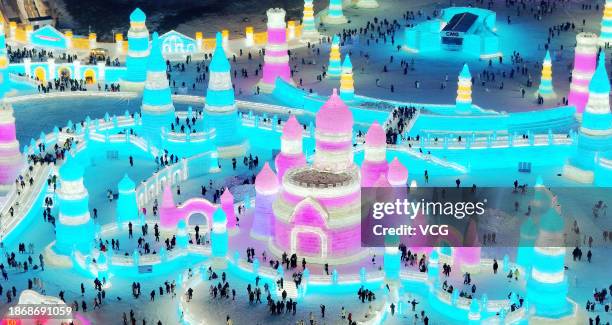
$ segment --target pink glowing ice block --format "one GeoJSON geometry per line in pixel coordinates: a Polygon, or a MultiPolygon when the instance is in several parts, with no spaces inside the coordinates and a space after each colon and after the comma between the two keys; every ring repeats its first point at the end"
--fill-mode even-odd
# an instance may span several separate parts
{"type": "Polygon", "coordinates": [[[297,206],[292,219],[288,224],[276,218],[275,225],[275,232],[274,241],[277,247],[283,250],[290,251],[293,244],[297,250],[298,254],[317,257],[328,257],[343,256],[353,254],[360,249],[361,228],[359,223],[348,227],[329,229],[327,226],[327,216],[324,211],[318,203],[311,199],[306,199],[297,206]]]}
{"type": "Polygon", "coordinates": [[[281,152],[275,157],[275,164],[277,172],[277,176],[279,183],[282,182],[282,178],[286,171],[292,168],[306,165],[306,159],[302,151],[303,128],[293,114],[284,125],[281,138],[281,152]]]}
{"type": "MultiPolygon", "coordinates": [[[[378,122],[374,122],[370,127],[365,137],[365,157],[361,167],[362,183],[362,187],[369,187],[376,186],[376,182],[379,180],[381,176],[386,176],[388,168],[385,151],[386,149],[386,136],[384,131],[378,122]]],[[[385,182],[389,182],[385,177],[385,182]]]]}
{"type": "Polygon", "coordinates": [[[461,247],[455,247],[453,257],[456,265],[475,266],[480,264],[481,253],[481,249],[476,227],[474,220],[471,220],[468,225],[468,229],[465,233],[464,237],[460,244],[453,244],[461,247]]]}
{"type": "Polygon", "coordinates": [[[265,163],[260,172],[257,176],[255,182],[255,187],[257,192],[267,194],[277,194],[279,187],[279,183],[275,173],[270,167],[268,162],[265,163]]]}
{"type": "Polygon", "coordinates": [[[0,143],[4,143],[11,142],[15,140],[16,140],[16,131],[15,124],[13,123],[9,123],[5,124],[0,124],[0,143]]]}
{"type": "Polygon", "coordinates": [[[231,229],[235,228],[237,223],[236,218],[234,207],[234,197],[231,193],[227,187],[221,196],[220,200],[221,202],[221,206],[222,210],[226,213],[227,219],[227,229],[231,229]]]}
{"type": "Polygon", "coordinates": [[[365,137],[365,145],[372,147],[386,147],[386,136],[385,132],[380,124],[376,121],[372,123],[372,124],[368,130],[365,137]]]}
{"type": "Polygon", "coordinates": [[[574,69],[572,73],[572,80],[568,97],[568,104],[576,107],[576,112],[579,114],[583,113],[589,98],[588,89],[590,80],[596,68],[597,56],[597,52],[595,46],[581,45],[580,37],[580,33],[578,37],[578,47],[577,45],[574,61],[574,69]],[[583,52],[578,52],[581,47],[583,52]]]}
{"type": "Polygon", "coordinates": [[[166,186],[164,189],[161,206],[159,210],[160,216],[160,228],[167,230],[175,230],[179,221],[184,220],[188,225],[189,221],[189,217],[194,214],[200,214],[204,215],[207,221],[207,226],[210,230],[212,226],[212,216],[218,207],[209,201],[201,198],[193,198],[186,201],[182,204],[178,206],[175,205],[172,191],[170,186],[166,186]]]}
{"type": "Polygon", "coordinates": [[[408,169],[399,161],[396,156],[389,165],[388,174],[388,179],[392,186],[405,186],[407,182],[408,178],[408,169]]]}
{"type": "Polygon", "coordinates": [[[287,140],[294,141],[302,140],[303,136],[303,128],[295,116],[296,115],[291,115],[283,126],[281,139],[287,140]]]}
{"type": "Polygon", "coordinates": [[[334,134],[337,133],[351,133],[353,125],[353,116],[348,107],[337,94],[337,89],[333,89],[332,94],[324,105],[320,109],[316,115],[316,125],[317,131],[334,134]]]}
{"type": "Polygon", "coordinates": [[[285,81],[290,82],[291,74],[288,57],[286,37],[286,32],[284,28],[268,28],[268,45],[266,48],[265,56],[271,59],[269,60],[265,60],[263,70],[263,83],[274,85],[277,77],[279,77],[285,81]],[[276,47],[281,48],[277,51],[276,47]]]}

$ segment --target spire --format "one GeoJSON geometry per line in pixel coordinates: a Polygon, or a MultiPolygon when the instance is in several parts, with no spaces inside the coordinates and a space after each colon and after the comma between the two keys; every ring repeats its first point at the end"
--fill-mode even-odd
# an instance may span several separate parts
{"type": "Polygon", "coordinates": [[[408,178],[408,169],[399,161],[396,156],[389,165],[388,174],[388,178],[389,182],[393,185],[406,185],[408,178]]]}
{"type": "Polygon", "coordinates": [[[605,65],[605,52],[602,50],[599,56],[598,64],[589,86],[589,90],[591,93],[606,94],[610,93],[610,83],[607,71],[605,65]]]}
{"type": "Polygon", "coordinates": [[[351,69],[353,68],[352,63],[348,54],[346,54],[342,66],[343,69],[351,69]]]}
{"type": "Polygon", "coordinates": [[[547,50],[546,53],[544,61],[546,62],[550,62],[552,61],[551,58],[549,50],[547,50]]]}
{"type": "Polygon", "coordinates": [[[210,65],[209,70],[212,72],[229,72],[231,68],[229,61],[226,56],[222,43],[223,43],[222,33],[217,31],[216,36],[216,44],[212,59],[210,65]]]}
{"type": "Polygon", "coordinates": [[[162,51],[158,33],[154,32],[152,35],[151,51],[149,57],[147,61],[147,71],[153,71],[157,72],[161,71],[166,72],[166,63],[162,55],[162,51]]]}
{"type": "Polygon", "coordinates": [[[303,128],[296,118],[295,115],[291,115],[287,121],[284,125],[282,131],[282,137],[283,139],[292,140],[298,140],[302,139],[303,133],[303,128]]]}
{"type": "Polygon", "coordinates": [[[327,133],[348,133],[352,132],[353,122],[353,117],[352,113],[348,108],[348,107],[338,95],[337,89],[334,87],[332,94],[322,107],[317,112],[315,120],[316,128],[321,131],[327,133]]]}
{"type": "Polygon", "coordinates": [[[365,137],[365,142],[367,146],[372,147],[377,147],[386,146],[386,135],[381,125],[376,121],[374,121],[368,130],[365,137]]]}
{"type": "Polygon", "coordinates": [[[459,75],[458,82],[456,102],[456,106],[459,111],[466,112],[470,112],[472,105],[472,88],[471,75],[467,64],[464,64],[462,69],[459,75]]]}
{"type": "Polygon", "coordinates": [[[256,176],[255,185],[256,191],[265,195],[268,194],[274,194],[278,191],[279,187],[279,183],[276,175],[267,162],[266,162],[258,175],[256,176]]]}
{"type": "Polygon", "coordinates": [[[465,79],[471,79],[471,74],[468,67],[467,63],[465,64],[464,64],[460,74],[459,77],[465,79]]]}
{"type": "Polygon", "coordinates": [[[223,192],[220,198],[222,203],[229,202],[233,203],[234,201],[234,197],[227,187],[226,187],[223,192]]]}

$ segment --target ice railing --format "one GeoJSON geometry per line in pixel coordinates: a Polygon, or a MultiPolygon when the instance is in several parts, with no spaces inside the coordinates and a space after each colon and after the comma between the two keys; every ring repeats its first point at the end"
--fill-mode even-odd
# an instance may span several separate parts
{"type": "Polygon", "coordinates": [[[15,183],[13,184],[4,205],[0,211],[2,218],[0,221],[0,241],[12,231],[27,215],[31,209],[44,185],[51,169],[50,164],[45,164],[43,165],[38,163],[33,165],[33,170],[24,176],[27,186],[18,195],[15,183]],[[28,183],[29,176],[33,178],[34,182],[31,187],[28,183]],[[11,218],[9,210],[13,206],[13,215],[11,218]]]}
{"type": "Polygon", "coordinates": [[[561,145],[570,145],[574,143],[574,137],[570,134],[527,134],[527,137],[518,134],[508,135],[509,134],[500,135],[490,134],[485,136],[481,136],[473,134],[469,135],[462,135],[460,140],[458,136],[446,136],[438,137],[431,134],[427,134],[420,136],[418,141],[413,136],[410,141],[400,140],[399,144],[410,144],[412,148],[433,149],[474,149],[497,148],[561,145]]]}
{"type": "MultiPolygon", "coordinates": [[[[127,115],[111,118],[107,116],[103,119],[93,121],[89,120],[76,124],[69,123],[60,130],[57,126],[51,133],[41,133],[39,139],[30,141],[29,145],[24,147],[24,159],[27,163],[27,158],[37,150],[39,144],[43,143],[48,147],[55,144],[63,144],[69,139],[73,141],[73,149],[78,153],[87,147],[87,140],[110,143],[131,143],[142,150],[150,152],[154,155],[159,151],[154,147],[149,147],[146,140],[128,133],[111,135],[99,133],[101,131],[134,126],[138,120],[127,115]],[[92,125],[96,127],[92,131],[92,125]]],[[[0,238],[7,236],[23,219],[31,209],[49,175],[51,165],[34,164],[32,174],[28,169],[29,165],[25,162],[21,174],[28,174],[25,178],[27,182],[30,175],[34,180],[33,186],[28,185],[18,196],[16,186],[13,184],[0,211],[3,220],[0,225],[0,238]],[[10,217],[9,210],[12,206],[14,210],[13,217],[10,217]],[[19,205],[15,204],[18,199],[19,205]]],[[[61,161],[54,167],[59,168],[61,161]]]]}

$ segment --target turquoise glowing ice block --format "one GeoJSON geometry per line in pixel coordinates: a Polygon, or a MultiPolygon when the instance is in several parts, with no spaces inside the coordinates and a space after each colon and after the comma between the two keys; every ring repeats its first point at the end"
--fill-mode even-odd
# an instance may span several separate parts
{"type": "Polygon", "coordinates": [[[143,128],[143,135],[154,144],[158,145],[162,142],[160,136],[162,128],[169,129],[175,115],[175,109],[173,105],[172,99],[166,72],[166,64],[161,52],[161,45],[157,33],[154,33],[151,49],[151,53],[147,61],[146,81],[145,81],[141,108],[143,128]]]}
{"type": "Polygon", "coordinates": [[[136,196],[135,189],[135,184],[126,174],[120,182],[119,181],[118,187],[119,195],[117,203],[117,209],[116,214],[118,222],[126,222],[130,221],[133,222],[138,220],[138,209],[136,196]]]}
{"type": "Polygon", "coordinates": [[[566,252],[566,248],[561,246],[564,238],[564,224],[563,220],[553,206],[540,218],[540,228],[533,253],[532,260],[532,266],[527,283],[527,298],[532,305],[536,307],[536,315],[546,317],[562,317],[572,312],[567,298],[568,286],[565,274],[564,263],[566,252]]]}
{"type": "Polygon", "coordinates": [[[149,33],[145,23],[146,23],[146,16],[142,10],[137,7],[130,16],[130,28],[128,31],[128,51],[126,59],[126,63],[127,71],[123,80],[132,83],[141,83],[145,81],[146,77],[146,68],[147,58],[149,54],[149,33]]]}
{"type": "Polygon", "coordinates": [[[339,77],[342,72],[341,62],[340,45],[340,39],[338,35],[334,35],[332,39],[331,47],[330,52],[330,58],[327,73],[327,77],[339,77]]]}
{"type": "Polygon", "coordinates": [[[594,179],[594,172],[596,168],[598,158],[612,154],[612,115],[610,112],[610,104],[609,100],[610,86],[608,75],[605,68],[605,53],[601,52],[599,62],[594,74],[589,85],[589,96],[587,104],[582,117],[582,124],[579,130],[577,149],[576,155],[569,159],[569,164],[564,167],[564,175],[571,178],[584,183],[592,183],[594,179]]]}
{"type": "Polygon", "coordinates": [[[227,217],[224,211],[220,208],[214,212],[213,217],[213,222],[212,229],[210,237],[211,241],[212,256],[215,258],[225,258],[227,254],[228,250],[228,242],[227,221],[227,217]]]}
{"type": "Polygon", "coordinates": [[[205,115],[205,122],[209,127],[216,129],[216,143],[220,157],[235,157],[243,155],[245,151],[245,139],[239,130],[239,124],[230,72],[231,68],[228,60],[222,46],[222,38],[221,33],[217,33],[216,38],[216,47],[209,67],[210,73],[210,77],[206,97],[206,102],[204,111],[205,115]]]}
{"type": "Polygon", "coordinates": [[[56,240],[55,247],[56,251],[62,254],[69,255],[73,249],[83,252],[89,252],[93,243],[95,232],[93,223],[90,217],[88,202],[89,198],[87,190],[83,185],[83,169],[82,164],[77,157],[70,154],[59,171],[60,185],[57,195],[58,197],[57,202],[59,206],[59,216],[56,228],[56,240]]]}

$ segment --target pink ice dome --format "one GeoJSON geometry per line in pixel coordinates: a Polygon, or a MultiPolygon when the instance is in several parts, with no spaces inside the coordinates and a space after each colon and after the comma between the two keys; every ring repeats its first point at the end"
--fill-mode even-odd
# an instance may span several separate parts
{"type": "Polygon", "coordinates": [[[229,202],[233,203],[234,199],[234,197],[227,187],[225,189],[220,198],[222,203],[229,203],[229,202]]]}
{"type": "Polygon", "coordinates": [[[408,177],[408,169],[399,161],[396,156],[389,165],[388,174],[388,179],[390,183],[395,184],[406,184],[408,177]]]}
{"type": "Polygon", "coordinates": [[[324,105],[320,109],[316,115],[316,126],[317,130],[327,133],[351,133],[353,126],[353,116],[348,107],[337,94],[337,89],[334,88],[332,94],[324,105]]]}
{"type": "Polygon", "coordinates": [[[385,132],[380,124],[376,120],[370,127],[365,137],[365,142],[368,146],[377,147],[382,147],[386,146],[386,136],[385,132]]]}
{"type": "Polygon", "coordinates": [[[303,133],[303,128],[294,115],[291,115],[283,127],[282,134],[282,138],[288,140],[298,140],[302,139],[303,133]]]}
{"type": "Polygon", "coordinates": [[[387,178],[384,174],[381,174],[374,184],[374,187],[390,187],[391,185],[387,178]]]}
{"type": "Polygon", "coordinates": [[[257,176],[255,182],[255,187],[258,192],[263,193],[273,193],[277,192],[279,187],[279,183],[276,175],[267,161],[260,172],[257,176]]]}

